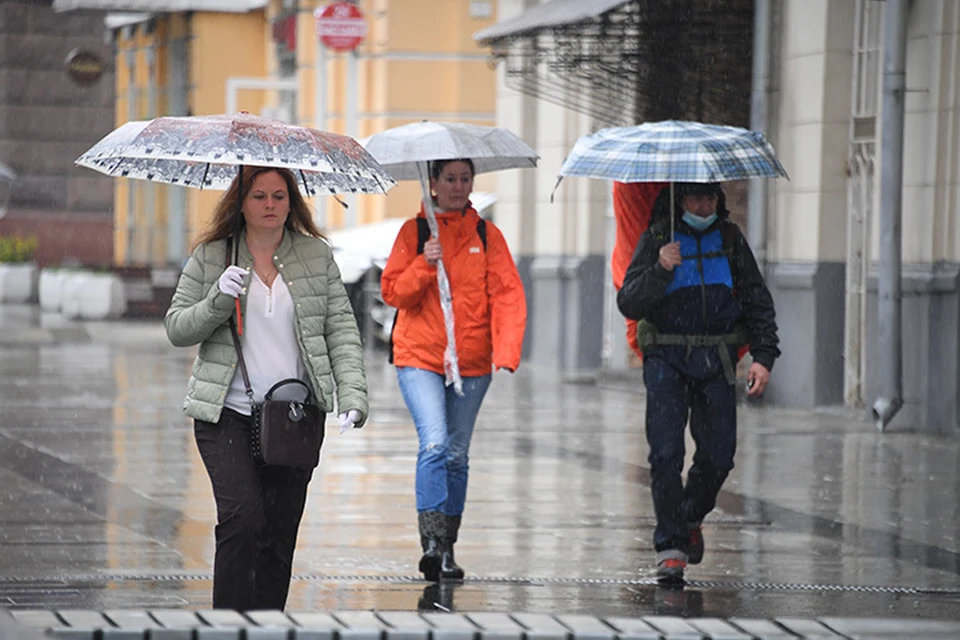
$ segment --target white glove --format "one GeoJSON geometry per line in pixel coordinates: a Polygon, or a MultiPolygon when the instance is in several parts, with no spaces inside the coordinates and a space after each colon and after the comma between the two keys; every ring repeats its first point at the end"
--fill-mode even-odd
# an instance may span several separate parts
{"type": "Polygon", "coordinates": [[[218,280],[218,289],[223,293],[235,298],[238,298],[243,291],[243,283],[244,279],[250,272],[236,265],[232,265],[227,267],[218,280]]]}
{"type": "Polygon", "coordinates": [[[340,433],[341,435],[353,427],[361,419],[361,414],[356,408],[344,413],[339,414],[338,421],[340,428],[340,433]]]}

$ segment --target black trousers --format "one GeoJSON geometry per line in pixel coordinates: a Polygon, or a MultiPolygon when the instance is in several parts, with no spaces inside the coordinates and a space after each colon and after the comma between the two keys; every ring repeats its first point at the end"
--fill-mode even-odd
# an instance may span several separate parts
{"type": "Polygon", "coordinates": [[[225,408],[218,424],[195,420],[195,436],[199,451],[211,481],[217,508],[216,543],[214,567],[213,608],[240,610],[283,610],[289,589],[294,551],[312,471],[280,466],[256,466],[251,458],[249,433],[253,419],[225,408]]]}
{"type": "Polygon", "coordinates": [[[643,377],[647,391],[646,412],[646,434],[650,449],[649,458],[652,496],[657,519],[653,542],[657,552],[675,548],[687,552],[690,536],[687,523],[699,522],[714,509],[719,491],[733,467],[737,441],[736,392],[723,375],[722,365],[715,348],[695,348],[689,358],[683,346],[662,346],[644,356],[643,377]],[[685,487],[681,475],[685,457],[685,430],[688,420],[696,449],[685,487]]]}

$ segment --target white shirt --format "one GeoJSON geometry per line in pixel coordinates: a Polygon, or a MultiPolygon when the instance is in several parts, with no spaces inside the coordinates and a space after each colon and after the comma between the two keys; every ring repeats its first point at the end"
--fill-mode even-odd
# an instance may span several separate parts
{"type": "MultiPolygon", "coordinates": [[[[242,350],[256,403],[262,402],[265,395],[274,384],[284,379],[295,378],[307,381],[306,373],[296,336],[294,306],[292,298],[280,273],[275,277],[272,287],[268,287],[254,271],[248,288],[246,310],[243,320],[244,332],[240,339],[242,350]]],[[[252,415],[239,363],[225,399],[225,406],[244,415],[252,415]]]]}

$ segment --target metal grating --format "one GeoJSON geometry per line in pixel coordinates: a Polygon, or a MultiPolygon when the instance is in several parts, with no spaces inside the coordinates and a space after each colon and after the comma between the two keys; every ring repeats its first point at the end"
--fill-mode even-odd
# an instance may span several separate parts
{"type": "MultiPolygon", "coordinates": [[[[689,588],[715,590],[868,593],[910,595],[960,595],[960,588],[933,588],[886,585],[850,585],[811,583],[717,581],[709,580],[687,580],[684,585],[689,588]]],[[[78,586],[120,582],[182,582],[212,580],[212,574],[203,572],[173,573],[146,573],[82,574],[58,576],[11,577],[7,576],[0,577],[0,585],[28,585],[35,587],[55,585],[66,586],[78,586]]],[[[471,576],[464,579],[464,584],[499,584],[521,586],[580,585],[638,586],[658,586],[655,578],[603,578],[557,577],[551,578],[484,576],[471,576]]],[[[295,581],[326,582],[367,582],[397,584],[424,584],[424,580],[418,576],[384,575],[366,575],[302,574],[291,577],[295,581]]]]}

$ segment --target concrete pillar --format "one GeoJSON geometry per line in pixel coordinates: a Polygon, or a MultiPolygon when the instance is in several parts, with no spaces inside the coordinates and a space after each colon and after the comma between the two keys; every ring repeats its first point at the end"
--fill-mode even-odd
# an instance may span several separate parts
{"type": "Polygon", "coordinates": [[[782,5],[779,57],[773,64],[780,90],[776,98],[778,154],[792,179],[776,181],[776,207],[768,232],[771,250],[767,280],[775,300],[783,354],[776,367],[765,398],[772,403],[801,407],[843,403],[844,274],[847,198],[846,160],[848,155],[855,3],[844,0],[789,0],[782,5]]]}
{"type": "MultiPolygon", "coordinates": [[[[527,291],[528,307],[527,338],[524,349],[525,358],[536,363],[556,367],[570,374],[598,369],[601,363],[604,316],[605,240],[605,211],[610,182],[581,179],[565,180],[552,203],[548,200],[563,161],[578,137],[591,131],[589,118],[554,104],[511,89],[506,85],[502,64],[498,84],[497,124],[516,132],[541,154],[539,169],[502,172],[497,175],[496,223],[503,231],[516,259],[527,291]]],[[[506,20],[537,4],[534,0],[499,0],[498,21],[506,20]]]]}

